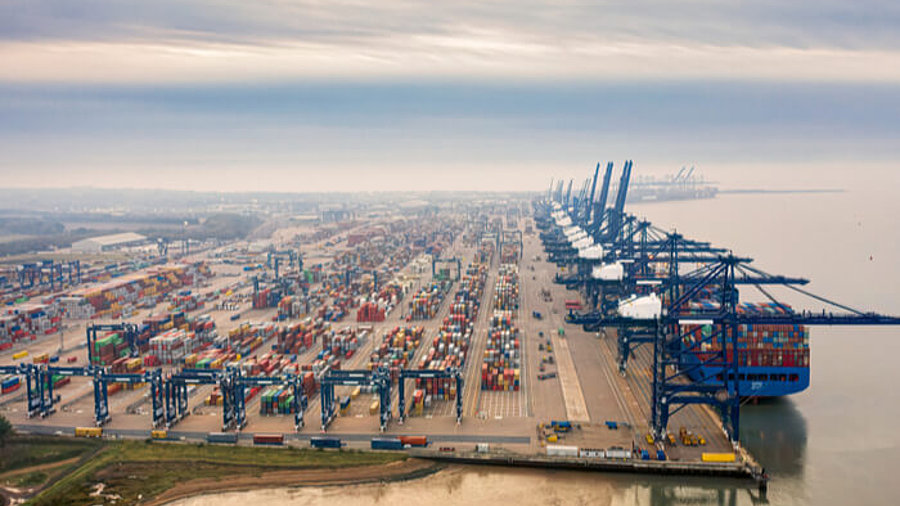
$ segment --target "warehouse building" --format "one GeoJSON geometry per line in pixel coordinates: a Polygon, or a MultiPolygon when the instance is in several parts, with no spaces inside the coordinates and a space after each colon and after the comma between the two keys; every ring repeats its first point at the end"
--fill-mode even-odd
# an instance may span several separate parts
{"type": "Polygon", "coordinates": [[[147,238],[139,234],[130,232],[124,233],[108,235],[84,239],[73,243],[72,248],[74,252],[85,253],[98,253],[112,250],[124,247],[140,245],[147,243],[147,238]]]}

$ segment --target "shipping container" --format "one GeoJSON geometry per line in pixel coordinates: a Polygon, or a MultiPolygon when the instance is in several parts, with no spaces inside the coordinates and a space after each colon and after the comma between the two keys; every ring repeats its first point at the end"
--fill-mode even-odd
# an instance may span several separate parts
{"type": "Polygon", "coordinates": [[[235,444],[238,442],[238,433],[211,432],[207,434],[207,442],[210,443],[235,444]]]}
{"type": "Polygon", "coordinates": [[[253,443],[259,445],[284,445],[284,434],[253,434],[253,443]]]}
{"type": "Polygon", "coordinates": [[[97,438],[101,437],[103,432],[101,427],[75,427],[75,437],[93,437],[97,438]]]}
{"type": "Polygon", "coordinates": [[[400,436],[399,440],[405,445],[424,447],[428,445],[427,436],[400,436]]]}
{"type": "Polygon", "coordinates": [[[336,437],[317,436],[310,438],[310,443],[311,447],[316,448],[341,448],[342,444],[341,440],[336,437]]]}
{"type": "Polygon", "coordinates": [[[630,459],[632,455],[631,450],[625,449],[621,447],[611,447],[606,450],[606,457],[610,459],[630,459]]]}
{"type": "Polygon", "coordinates": [[[705,452],[701,454],[701,460],[704,462],[711,462],[726,463],[735,462],[736,458],[735,453],[707,453],[705,452]]]}
{"type": "Polygon", "coordinates": [[[376,450],[402,450],[404,446],[403,442],[398,438],[373,438],[371,441],[371,449],[376,450]]]}
{"type": "Polygon", "coordinates": [[[574,446],[554,445],[546,445],[546,454],[549,456],[572,457],[579,457],[579,451],[578,447],[574,446]]]}

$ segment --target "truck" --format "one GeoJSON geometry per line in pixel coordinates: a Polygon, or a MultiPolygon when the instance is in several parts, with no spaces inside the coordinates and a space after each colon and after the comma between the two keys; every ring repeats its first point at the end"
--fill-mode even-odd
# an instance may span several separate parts
{"type": "Polygon", "coordinates": [[[207,433],[207,442],[209,443],[232,444],[236,444],[238,441],[238,433],[213,432],[207,433]]]}
{"type": "Polygon", "coordinates": [[[400,436],[399,440],[405,445],[424,447],[428,444],[426,436],[400,436]]]}
{"type": "Polygon", "coordinates": [[[533,311],[532,314],[532,315],[535,319],[540,320],[542,319],[542,315],[541,313],[537,311],[533,311]]]}
{"type": "Polygon", "coordinates": [[[315,437],[310,437],[310,446],[314,448],[341,448],[342,444],[340,439],[336,437],[319,436],[315,437]]]}
{"type": "Polygon", "coordinates": [[[405,447],[399,438],[373,438],[370,443],[372,450],[401,450],[405,447]]]}
{"type": "Polygon", "coordinates": [[[279,446],[284,444],[284,434],[253,434],[253,445],[270,445],[279,446]]]}
{"type": "Polygon", "coordinates": [[[549,372],[547,373],[543,373],[538,375],[538,379],[543,381],[544,380],[555,378],[558,374],[555,372],[549,372]]]}
{"type": "Polygon", "coordinates": [[[103,430],[99,427],[75,427],[75,437],[89,437],[98,438],[102,437],[103,430]]]}

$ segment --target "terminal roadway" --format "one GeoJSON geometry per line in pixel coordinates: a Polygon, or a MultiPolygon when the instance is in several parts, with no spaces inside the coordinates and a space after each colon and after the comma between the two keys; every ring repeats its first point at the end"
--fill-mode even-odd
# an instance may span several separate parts
{"type": "MultiPolygon", "coordinates": [[[[428,440],[435,442],[481,443],[512,444],[530,444],[532,438],[528,436],[448,434],[428,434],[428,440]]],[[[19,431],[31,434],[48,435],[67,435],[72,434],[73,430],[71,426],[35,425],[20,424],[16,426],[19,431]]],[[[149,431],[140,429],[112,429],[104,428],[104,435],[133,439],[145,439],[149,437],[149,431]]],[[[380,433],[328,433],[326,436],[338,438],[344,441],[367,442],[376,437],[385,437],[380,433]]],[[[166,437],[170,439],[195,441],[197,440],[206,441],[208,432],[168,430],[166,437]]],[[[321,436],[321,434],[307,433],[285,433],[285,440],[307,441],[311,438],[321,436]]],[[[253,432],[237,433],[240,441],[253,441],[253,432]]]]}

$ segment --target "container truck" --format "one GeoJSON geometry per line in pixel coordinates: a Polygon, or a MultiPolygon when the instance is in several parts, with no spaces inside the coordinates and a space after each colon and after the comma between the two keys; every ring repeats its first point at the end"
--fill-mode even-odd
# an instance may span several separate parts
{"type": "Polygon", "coordinates": [[[102,428],[98,427],[75,427],[75,437],[94,437],[98,438],[102,436],[102,428]]]}
{"type": "Polygon", "coordinates": [[[426,436],[400,436],[399,440],[405,445],[424,447],[428,444],[426,436]]]}
{"type": "Polygon", "coordinates": [[[238,439],[238,433],[211,432],[207,434],[207,443],[237,444],[238,439]]]}
{"type": "Polygon", "coordinates": [[[371,441],[371,449],[376,450],[402,450],[404,446],[403,442],[398,438],[373,438],[371,441]]]}
{"type": "Polygon", "coordinates": [[[310,443],[311,447],[316,448],[341,448],[342,444],[340,439],[335,437],[318,436],[310,438],[310,443]]]}
{"type": "Polygon", "coordinates": [[[279,446],[284,444],[284,434],[253,434],[253,443],[256,445],[274,445],[279,446]]]}

